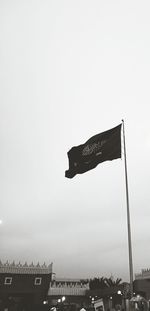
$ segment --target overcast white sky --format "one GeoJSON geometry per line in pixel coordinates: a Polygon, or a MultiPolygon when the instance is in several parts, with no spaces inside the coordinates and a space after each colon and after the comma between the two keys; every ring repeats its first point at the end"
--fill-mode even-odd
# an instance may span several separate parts
{"type": "Polygon", "coordinates": [[[67,151],[73,146],[83,143],[93,135],[109,129],[119,124],[124,117],[125,123],[132,235],[134,273],[150,266],[150,253],[148,248],[150,239],[150,193],[149,189],[150,179],[149,161],[150,157],[150,20],[150,2],[135,0],[118,1],[106,0],[0,0],[0,134],[0,217],[2,221],[0,228],[0,256],[2,261],[41,262],[54,263],[54,271],[58,276],[79,277],[109,276],[112,274],[125,280],[129,280],[124,164],[120,159],[100,164],[97,168],[82,175],[78,175],[71,180],[64,177],[65,171],[68,167],[67,151]]]}

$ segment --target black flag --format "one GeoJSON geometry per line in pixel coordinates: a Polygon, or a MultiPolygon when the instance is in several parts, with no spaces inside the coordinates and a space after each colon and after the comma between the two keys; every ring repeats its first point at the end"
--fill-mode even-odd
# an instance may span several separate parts
{"type": "Polygon", "coordinates": [[[111,129],[96,135],[92,137],[86,142],[84,144],[74,147],[71,148],[68,153],[69,163],[69,168],[70,169],[65,172],[65,177],[69,178],[73,178],[76,174],[81,174],[86,172],[96,167],[98,164],[108,160],[112,160],[114,159],[121,158],[121,126],[122,124],[119,125],[111,129]]]}

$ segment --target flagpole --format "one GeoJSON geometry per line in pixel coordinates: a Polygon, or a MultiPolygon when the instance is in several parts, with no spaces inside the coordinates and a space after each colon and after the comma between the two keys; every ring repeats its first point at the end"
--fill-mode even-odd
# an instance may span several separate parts
{"type": "Polygon", "coordinates": [[[125,175],[126,191],[126,195],[127,213],[127,218],[128,236],[128,243],[129,259],[129,263],[130,281],[130,289],[131,297],[132,299],[133,293],[133,268],[132,251],[131,234],[130,216],[129,203],[129,199],[128,184],[127,167],[126,151],[125,138],[125,133],[124,120],[122,120],[123,130],[123,137],[124,155],[124,159],[125,175]]]}

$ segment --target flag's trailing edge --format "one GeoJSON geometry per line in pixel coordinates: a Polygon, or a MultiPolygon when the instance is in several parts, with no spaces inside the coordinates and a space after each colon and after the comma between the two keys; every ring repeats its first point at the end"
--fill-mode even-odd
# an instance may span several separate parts
{"type": "Polygon", "coordinates": [[[69,168],[70,169],[65,172],[65,177],[69,178],[73,178],[76,174],[81,174],[86,172],[96,167],[98,164],[108,160],[113,160],[119,158],[121,158],[121,126],[122,124],[119,125],[111,129],[96,135],[92,137],[87,141],[84,144],[77,146],[71,148],[68,153],[69,163],[69,168]]]}

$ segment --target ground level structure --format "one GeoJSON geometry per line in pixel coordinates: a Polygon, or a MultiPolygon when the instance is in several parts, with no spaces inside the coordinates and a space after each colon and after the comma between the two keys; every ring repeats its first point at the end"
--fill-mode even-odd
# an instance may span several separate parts
{"type": "Polygon", "coordinates": [[[54,278],[50,283],[48,294],[48,303],[52,306],[54,306],[60,309],[74,310],[79,309],[84,306],[86,308],[88,307],[89,303],[89,298],[87,294],[89,290],[89,282],[85,280],[69,278],[54,278]]]}
{"type": "Polygon", "coordinates": [[[135,274],[134,287],[135,292],[139,293],[141,295],[145,298],[150,301],[150,269],[143,269],[142,268],[141,273],[135,274]]]}
{"type": "Polygon", "coordinates": [[[47,295],[52,276],[52,262],[48,267],[45,263],[42,265],[39,264],[35,265],[33,263],[29,265],[26,263],[22,265],[21,263],[15,264],[15,262],[11,263],[7,262],[3,264],[0,261],[0,310],[17,311],[29,311],[40,310],[44,309],[44,302],[47,298],[47,295]]]}
{"type": "MultiPolygon", "coordinates": [[[[120,305],[121,309],[125,309],[126,303],[125,305],[126,300],[130,299],[130,287],[128,283],[122,283],[116,286],[111,286],[111,287],[91,289],[90,284],[90,280],[70,278],[56,278],[55,273],[53,273],[53,266],[51,262],[48,266],[45,263],[41,266],[38,262],[35,266],[32,262],[29,266],[27,263],[22,264],[20,263],[16,264],[15,262],[9,263],[10,262],[2,263],[0,260],[0,311],[47,311],[53,308],[57,308],[58,311],[78,311],[83,307],[88,311],[94,310],[93,309],[95,301],[102,299],[104,303],[104,310],[116,308],[116,305],[120,305]]],[[[133,297],[133,304],[137,302],[137,298],[136,295],[140,295],[146,299],[141,301],[141,305],[144,306],[150,298],[150,270],[148,269],[141,271],[143,272],[135,276],[134,287],[135,297],[133,297]]]]}

